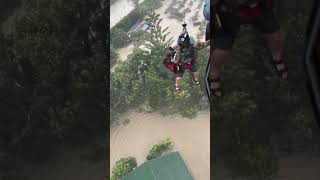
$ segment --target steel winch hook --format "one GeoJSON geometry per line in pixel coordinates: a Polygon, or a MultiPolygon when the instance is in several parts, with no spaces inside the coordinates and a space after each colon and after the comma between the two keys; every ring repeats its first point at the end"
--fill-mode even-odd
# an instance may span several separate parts
{"type": "Polygon", "coordinates": [[[186,24],[188,23],[184,22],[182,24],[183,29],[183,33],[184,33],[188,34],[186,26],[188,25],[186,24]]]}

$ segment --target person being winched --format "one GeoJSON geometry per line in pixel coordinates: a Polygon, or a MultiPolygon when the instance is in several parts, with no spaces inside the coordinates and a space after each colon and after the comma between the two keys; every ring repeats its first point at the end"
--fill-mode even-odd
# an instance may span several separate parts
{"type": "Polygon", "coordinates": [[[170,49],[170,53],[168,53],[163,61],[164,64],[168,70],[172,72],[176,75],[175,80],[175,88],[176,92],[180,92],[181,85],[181,81],[184,74],[185,70],[189,70],[189,72],[193,73],[193,76],[195,85],[200,86],[200,82],[199,77],[200,79],[199,71],[197,70],[196,61],[196,57],[197,51],[202,49],[208,46],[211,43],[208,41],[195,43],[195,41],[193,37],[189,36],[188,32],[186,30],[186,25],[184,22],[183,27],[183,31],[179,36],[172,46],[168,49],[170,49]]]}

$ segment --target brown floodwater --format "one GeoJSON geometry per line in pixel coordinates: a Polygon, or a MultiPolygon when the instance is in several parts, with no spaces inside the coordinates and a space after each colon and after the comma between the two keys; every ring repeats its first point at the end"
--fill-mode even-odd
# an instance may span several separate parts
{"type": "Polygon", "coordinates": [[[116,161],[123,157],[131,156],[136,157],[138,164],[145,162],[150,145],[154,144],[168,137],[172,139],[174,143],[174,150],[179,151],[195,180],[210,180],[210,115],[209,111],[200,111],[198,115],[195,119],[189,119],[181,117],[181,115],[177,114],[164,116],[159,113],[140,113],[132,111],[123,116],[130,119],[129,123],[125,125],[122,124],[111,129],[110,136],[110,166],[112,167],[116,161]]]}

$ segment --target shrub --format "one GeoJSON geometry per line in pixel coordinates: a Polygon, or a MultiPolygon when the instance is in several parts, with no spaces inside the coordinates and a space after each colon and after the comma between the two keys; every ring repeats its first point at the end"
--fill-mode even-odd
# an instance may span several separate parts
{"type": "Polygon", "coordinates": [[[161,7],[161,1],[159,0],[146,0],[142,3],[141,4],[144,8],[145,9],[151,11],[156,9],[160,7],[161,7]]]}
{"type": "Polygon", "coordinates": [[[125,118],[123,121],[123,125],[126,125],[130,123],[130,119],[129,118],[125,118]]]}
{"type": "Polygon", "coordinates": [[[139,112],[145,112],[150,113],[154,111],[154,109],[147,103],[145,104],[144,104],[139,108],[139,112]]]}
{"type": "Polygon", "coordinates": [[[112,66],[115,65],[118,60],[119,56],[119,55],[115,48],[111,47],[110,50],[110,67],[114,67],[112,66]]]}
{"type": "Polygon", "coordinates": [[[145,67],[142,62],[146,60],[146,52],[140,49],[134,49],[132,54],[130,54],[125,62],[118,63],[114,68],[114,70],[111,75],[111,82],[110,89],[112,96],[110,97],[111,103],[111,109],[117,112],[122,112],[128,108],[132,105],[138,106],[143,100],[144,91],[143,86],[144,88],[144,69],[145,67]]]}
{"type": "Polygon", "coordinates": [[[173,148],[173,144],[171,139],[169,138],[166,139],[162,141],[158,144],[156,144],[152,145],[147,156],[147,160],[149,160],[159,157],[165,152],[171,150],[173,148]]]}
{"type": "Polygon", "coordinates": [[[135,46],[139,46],[139,45],[143,44],[144,40],[144,38],[145,32],[141,30],[139,31],[133,32],[129,34],[130,36],[130,40],[135,46]]]}
{"type": "Polygon", "coordinates": [[[184,3],[182,2],[180,2],[178,6],[178,9],[183,9],[184,7],[184,3]]]}
{"type": "Polygon", "coordinates": [[[123,176],[127,175],[130,172],[135,168],[137,167],[137,165],[136,158],[132,157],[128,157],[126,158],[122,158],[116,162],[112,170],[112,173],[111,180],[117,180],[123,176]]]}
{"type": "Polygon", "coordinates": [[[184,76],[184,80],[182,83],[182,88],[181,92],[180,92],[174,96],[175,100],[174,105],[175,103],[175,106],[179,111],[182,116],[188,118],[195,118],[197,115],[197,109],[194,107],[199,105],[199,96],[194,94],[196,93],[191,86],[190,83],[187,82],[190,76],[191,75],[187,74],[184,76]]]}
{"type": "Polygon", "coordinates": [[[169,101],[170,97],[170,81],[168,81],[164,79],[158,78],[160,77],[156,74],[152,72],[150,73],[148,73],[146,77],[145,92],[146,99],[148,106],[153,109],[156,109],[161,107],[169,101]]]}
{"type": "Polygon", "coordinates": [[[193,107],[189,107],[184,109],[180,112],[182,116],[188,118],[192,119],[196,117],[197,115],[197,110],[193,107]]]}
{"type": "Polygon", "coordinates": [[[119,118],[117,114],[114,110],[114,109],[111,108],[110,111],[110,122],[109,120],[110,126],[115,125],[117,125],[119,120],[119,118]]]}
{"type": "Polygon", "coordinates": [[[186,14],[191,12],[191,9],[190,8],[186,8],[184,11],[185,15],[186,14]]]}
{"type": "Polygon", "coordinates": [[[118,28],[113,28],[115,29],[112,29],[110,33],[111,33],[110,36],[111,46],[114,48],[120,48],[128,44],[129,44],[130,40],[130,39],[127,33],[122,29],[118,28]]]}

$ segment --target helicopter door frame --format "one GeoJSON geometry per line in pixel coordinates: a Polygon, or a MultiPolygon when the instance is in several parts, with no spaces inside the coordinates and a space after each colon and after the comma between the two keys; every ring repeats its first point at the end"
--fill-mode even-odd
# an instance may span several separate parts
{"type": "Polygon", "coordinates": [[[320,41],[320,4],[315,2],[316,7],[314,7],[313,13],[315,13],[310,16],[310,18],[314,17],[314,20],[311,19],[308,26],[309,26],[310,30],[310,35],[307,35],[306,40],[307,40],[306,49],[304,57],[304,61],[305,71],[307,76],[308,84],[307,84],[310,91],[312,101],[319,125],[320,125],[320,79],[319,75],[320,73],[320,69],[316,69],[317,66],[315,62],[315,55],[314,51],[316,47],[317,41],[320,41]]]}

